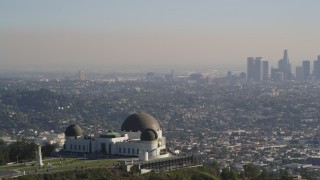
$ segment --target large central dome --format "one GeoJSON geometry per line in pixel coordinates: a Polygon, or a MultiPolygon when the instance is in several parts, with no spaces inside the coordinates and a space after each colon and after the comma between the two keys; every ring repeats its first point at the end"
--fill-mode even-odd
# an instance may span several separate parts
{"type": "Polygon", "coordinates": [[[78,136],[82,136],[82,130],[79,125],[72,125],[68,126],[65,132],[65,136],[72,136],[70,137],[74,136],[74,137],[78,136]]]}
{"type": "Polygon", "coordinates": [[[140,131],[141,132],[146,129],[153,129],[157,131],[160,130],[160,126],[157,120],[152,116],[147,113],[143,112],[138,112],[140,113],[135,113],[126,118],[123,123],[121,127],[121,131],[132,132],[136,132],[140,131]]]}

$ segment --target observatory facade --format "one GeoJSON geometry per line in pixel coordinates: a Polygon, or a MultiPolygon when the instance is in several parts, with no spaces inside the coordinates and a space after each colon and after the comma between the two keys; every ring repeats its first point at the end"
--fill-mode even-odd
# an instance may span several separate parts
{"type": "Polygon", "coordinates": [[[106,154],[111,155],[130,156],[137,157],[141,160],[148,161],[146,160],[167,157],[170,155],[166,152],[166,142],[165,137],[162,136],[162,130],[157,120],[152,116],[144,112],[139,112],[131,115],[126,118],[121,126],[121,130],[119,132],[109,131],[104,133],[97,136],[83,136],[81,128],[77,125],[72,125],[68,126],[65,132],[66,142],[65,140],[64,151],[68,152],[81,153],[95,153],[97,152],[106,154]]]}

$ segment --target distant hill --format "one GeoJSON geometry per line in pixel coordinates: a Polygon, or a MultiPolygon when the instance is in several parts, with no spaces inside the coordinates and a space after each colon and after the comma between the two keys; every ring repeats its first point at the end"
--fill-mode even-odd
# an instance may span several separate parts
{"type": "Polygon", "coordinates": [[[40,89],[35,91],[27,90],[20,90],[4,92],[1,92],[0,97],[1,97],[0,106],[0,130],[4,131],[8,129],[16,129],[17,131],[21,130],[30,129],[40,130],[38,129],[47,130],[59,130],[59,121],[64,117],[66,112],[58,109],[61,107],[67,107],[72,101],[69,97],[55,93],[46,89],[40,89]]]}
{"type": "MultiPolygon", "coordinates": [[[[80,124],[88,123],[89,124],[107,124],[107,119],[114,119],[114,117],[118,117],[123,120],[126,115],[122,115],[122,112],[111,110],[113,108],[112,101],[108,101],[102,98],[98,95],[81,95],[64,93],[64,94],[51,91],[47,89],[31,90],[24,90],[0,91],[0,136],[7,133],[11,134],[14,132],[24,131],[31,129],[40,131],[49,130],[53,130],[57,132],[64,132],[67,125],[75,123],[80,124]]],[[[108,123],[111,129],[112,125],[113,124],[108,123]]],[[[115,127],[117,130],[119,127],[115,127]]]]}

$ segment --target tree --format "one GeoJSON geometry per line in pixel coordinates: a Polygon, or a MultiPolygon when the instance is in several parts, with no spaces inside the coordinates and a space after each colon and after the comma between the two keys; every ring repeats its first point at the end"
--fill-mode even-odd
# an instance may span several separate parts
{"type": "Polygon", "coordinates": [[[0,165],[3,165],[9,162],[9,158],[8,153],[9,153],[7,144],[2,140],[0,138],[0,165]]]}
{"type": "Polygon", "coordinates": [[[257,179],[257,178],[259,175],[261,171],[259,167],[251,163],[247,164],[243,166],[244,170],[244,173],[245,177],[249,178],[250,179],[257,179]]]}
{"type": "Polygon", "coordinates": [[[262,170],[258,177],[257,178],[257,179],[262,180],[269,180],[276,179],[274,175],[275,174],[271,174],[273,173],[267,171],[266,169],[262,169],[262,170]]]}
{"type": "Polygon", "coordinates": [[[223,180],[236,180],[238,179],[236,171],[232,169],[227,168],[223,168],[221,173],[220,175],[222,179],[223,180]]]}
{"type": "Polygon", "coordinates": [[[219,172],[220,174],[219,170],[220,172],[219,163],[217,161],[213,160],[211,165],[212,173],[213,175],[218,176],[219,176],[219,172]]]}
{"type": "Polygon", "coordinates": [[[51,156],[51,155],[55,150],[58,146],[59,145],[55,144],[45,143],[41,148],[41,150],[43,157],[47,157],[51,156]]]}
{"type": "Polygon", "coordinates": [[[9,160],[12,161],[33,160],[34,158],[35,160],[35,155],[38,148],[38,145],[33,141],[22,138],[22,139],[15,142],[9,145],[9,160]]]}
{"type": "Polygon", "coordinates": [[[293,180],[294,179],[287,170],[282,170],[284,171],[280,171],[280,180],[293,180]]]}

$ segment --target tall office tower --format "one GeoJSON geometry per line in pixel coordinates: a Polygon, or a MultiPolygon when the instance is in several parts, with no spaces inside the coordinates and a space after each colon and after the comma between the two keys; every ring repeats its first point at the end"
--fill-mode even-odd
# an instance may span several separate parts
{"type": "Polygon", "coordinates": [[[299,66],[297,67],[296,68],[296,81],[304,81],[305,80],[304,73],[304,67],[299,66]]]}
{"type": "Polygon", "coordinates": [[[284,52],[283,59],[280,59],[278,62],[278,66],[279,72],[283,72],[284,78],[284,80],[290,80],[292,76],[291,71],[291,64],[289,63],[288,50],[284,50],[284,52]]]}
{"type": "Polygon", "coordinates": [[[254,68],[255,66],[254,80],[257,81],[262,81],[263,74],[262,63],[262,57],[256,57],[255,60],[255,64],[254,68]]]}
{"type": "Polygon", "coordinates": [[[303,70],[303,74],[304,80],[309,80],[310,78],[310,73],[311,75],[310,70],[310,61],[306,60],[305,61],[304,60],[302,64],[303,70]]]}
{"type": "Polygon", "coordinates": [[[268,76],[268,63],[267,61],[263,61],[263,58],[261,57],[248,57],[247,60],[247,79],[250,81],[260,81],[264,80],[264,76],[266,76],[266,80],[268,76]]]}
{"type": "Polygon", "coordinates": [[[262,72],[263,76],[262,74],[262,78],[265,82],[266,79],[267,81],[269,76],[268,65],[268,61],[263,61],[262,66],[263,74],[262,72]]]}
{"type": "Polygon", "coordinates": [[[254,80],[255,69],[254,64],[255,64],[255,60],[254,57],[248,57],[247,60],[247,79],[250,80],[254,80]]]}
{"type": "Polygon", "coordinates": [[[78,73],[78,77],[80,81],[84,81],[85,80],[85,76],[84,72],[80,70],[78,73]]]}
{"type": "Polygon", "coordinates": [[[284,50],[284,55],[283,59],[285,60],[286,64],[286,68],[284,73],[286,80],[291,80],[292,78],[291,65],[289,61],[288,52],[288,50],[284,50]]]}
{"type": "Polygon", "coordinates": [[[275,81],[283,81],[284,79],[284,77],[283,72],[280,72],[279,69],[275,68],[271,68],[271,79],[273,79],[275,81]]]}
{"type": "Polygon", "coordinates": [[[288,50],[284,50],[283,60],[287,62],[288,63],[289,63],[288,50]]]}
{"type": "Polygon", "coordinates": [[[314,61],[314,69],[313,74],[316,80],[320,80],[320,55],[318,55],[317,60],[314,61]]]}

